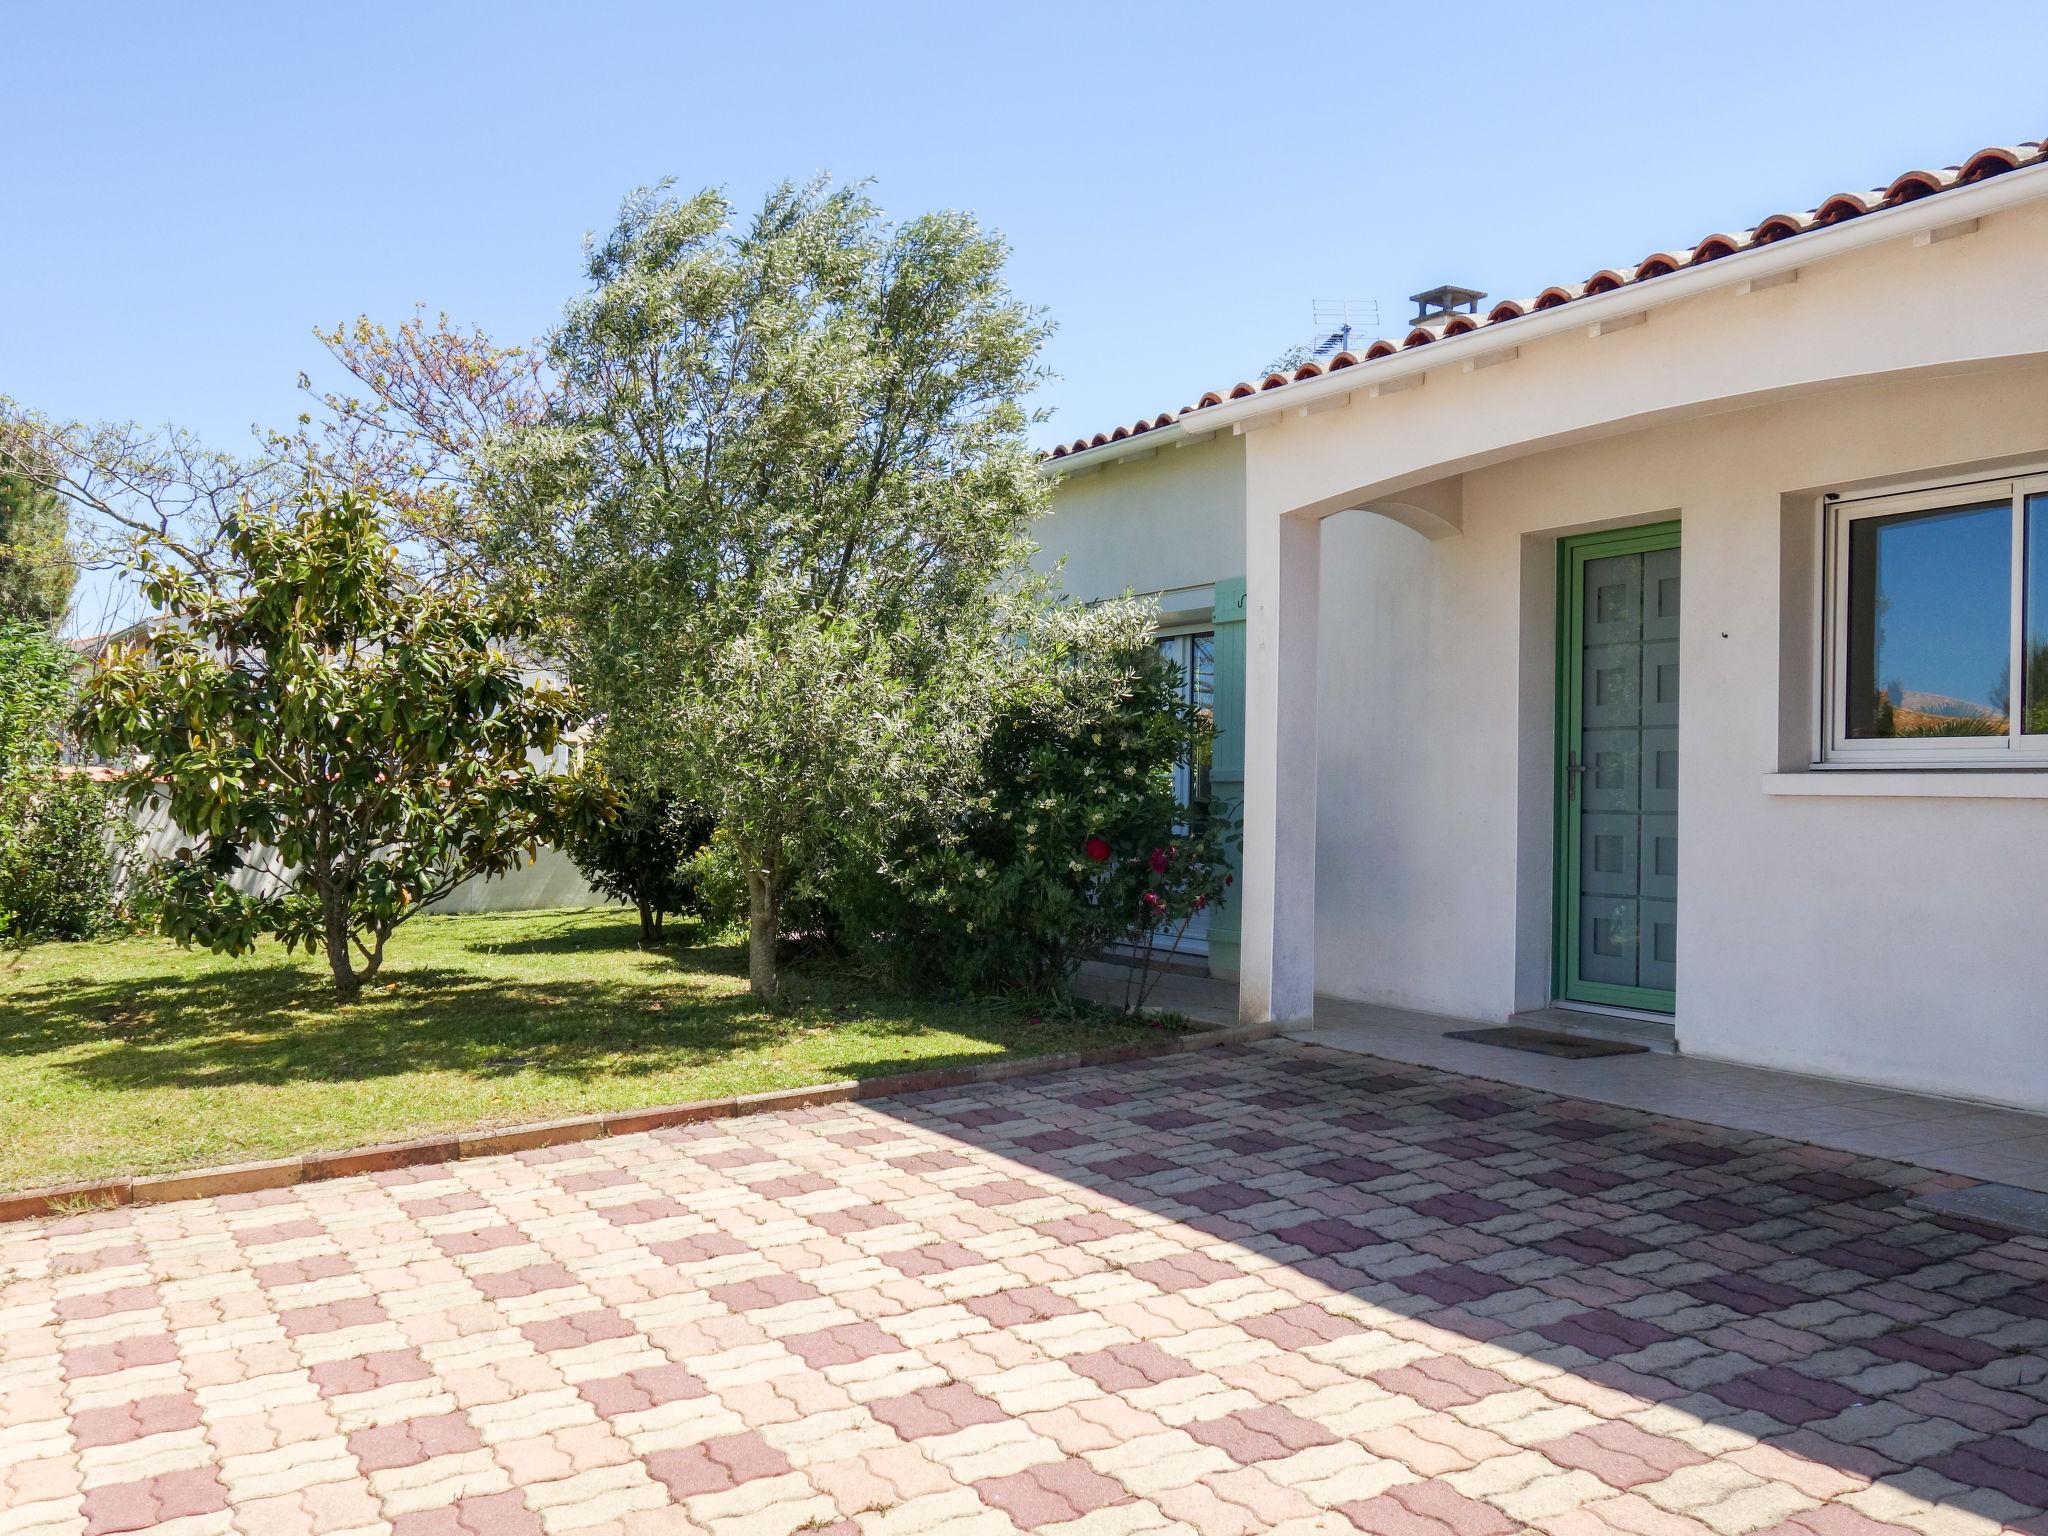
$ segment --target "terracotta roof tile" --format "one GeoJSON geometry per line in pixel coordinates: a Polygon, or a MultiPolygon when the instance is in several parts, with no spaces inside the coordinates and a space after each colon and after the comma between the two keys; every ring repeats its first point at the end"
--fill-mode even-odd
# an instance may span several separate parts
{"type": "Polygon", "coordinates": [[[1604,293],[1852,219],[1881,208],[1893,207],[2048,159],[2048,140],[1982,148],[1961,164],[1937,170],[1908,170],[1883,187],[1866,193],[1838,192],[1807,213],[1776,213],[1744,231],[1711,233],[1687,248],[1656,251],[1633,266],[1602,269],[1583,282],[1551,286],[1527,300],[1508,299],[1498,302],[1483,316],[1460,314],[1436,317],[1413,328],[1400,342],[1380,338],[1362,349],[1304,363],[1292,371],[1204,393],[1194,404],[1122,427],[1055,446],[1040,457],[1054,460],[1171,425],[1192,412],[1251,396],[1489,326],[1502,324],[1591,295],[1604,293]]]}

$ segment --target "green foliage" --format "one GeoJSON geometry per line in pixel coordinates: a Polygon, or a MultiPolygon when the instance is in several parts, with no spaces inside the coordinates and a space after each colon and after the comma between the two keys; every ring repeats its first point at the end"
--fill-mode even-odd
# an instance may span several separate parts
{"type": "Polygon", "coordinates": [[[0,452],[0,625],[24,624],[52,631],[64,616],[77,574],[69,545],[66,502],[25,467],[30,449],[19,427],[0,422],[0,431],[8,434],[8,444],[0,452]]]}
{"type": "Polygon", "coordinates": [[[714,191],[679,200],[660,190],[634,198],[590,257],[591,292],[571,307],[550,354],[564,394],[548,421],[500,439],[483,490],[501,537],[494,560],[544,571],[575,673],[619,741],[632,743],[634,774],[710,812],[745,870],[755,994],[773,998],[784,899],[852,829],[876,824],[970,762],[987,709],[974,688],[982,656],[1000,646],[1045,490],[1024,440],[1022,397],[1037,381],[1042,325],[1003,285],[1004,243],[961,214],[936,214],[889,226],[861,190],[782,187],[746,222],[714,191]]]}
{"type": "Polygon", "coordinates": [[[65,773],[46,766],[0,781],[0,934],[12,941],[94,938],[114,925],[115,885],[122,838],[130,832],[128,819],[105,787],[83,775],[65,773]]]}
{"type": "Polygon", "coordinates": [[[52,758],[58,748],[62,725],[74,692],[75,656],[39,623],[0,622],[0,782],[52,758]]]}
{"type": "Polygon", "coordinates": [[[1132,603],[1089,610],[1059,610],[1043,615],[1012,653],[996,694],[994,726],[982,745],[971,787],[951,804],[899,826],[874,875],[845,882],[846,930],[870,959],[912,978],[973,990],[1022,990],[1063,995],[1080,960],[1113,944],[1144,944],[1155,934],[1177,935],[1197,911],[1220,904],[1230,879],[1223,858],[1229,825],[1182,826],[1173,786],[1174,765],[1212,738],[1213,724],[1186,701],[1174,669],[1151,642],[1149,615],[1132,603]]]}
{"type": "Polygon", "coordinates": [[[585,773],[597,780],[595,790],[603,799],[566,848],[587,881],[605,896],[637,907],[643,943],[661,940],[665,916],[697,910],[699,899],[691,861],[710,839],[712,823],[695,807],[644,783],[613,786],[593,767],[585,773]]]}
{"type": "Polygon", "coordinates": [[[146,548],[140,560],[145,594],[165,615],[139,642],[110,648],[87,686],[77,723],[97,750],[136,762],[126,786],[132,804],[161,793],[172,820],[193,842],[164,873],[163,924],[172,937],[228,953],[247,953],[265,933],[293,948],[324,949],[338,992],[351,997],[377,969],[392,929],[470,877],[512,870],[571,813],[572,789],[534,759],[554,751],[574,704],[562,689],[528,683],[504,648],[533,632],[532,605],[511,591],[486,598],[460,583],[429,591],[410,580],[381,528],[375,496],[310,487],[294,507],[245,510],[229,522],[220,560],[199,571],[146,548]]]}

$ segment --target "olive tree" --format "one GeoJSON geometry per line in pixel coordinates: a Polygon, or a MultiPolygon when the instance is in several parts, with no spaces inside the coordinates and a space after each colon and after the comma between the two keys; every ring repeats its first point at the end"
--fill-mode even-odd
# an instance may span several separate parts
{"type": "Polygon", "coordinates": [[[860,187],[782,186],[744,221],[718,191],[679,199],[662,188],[630,198],[611,234],[589,248],[589,286],[552,339],[549,360],[561,391],[546,419],[497,439],[486,493],[519,546],[499,556],[544,571],[563,629],[557,642],[615,742],[630,743],[639,775],[710,813],[742,862],[748,879],[751,989],[775,998],[782,899],[796,878],[847,830],[899,812],[975,749],[977,658],[1001,643],[1045,492],[1023,437],[1044,327],[1004,286],[1005,243],[962,213],[934,213],[892,225],[860,187]]]}
{"type": "Polygon", "coordinates": [[[470,878],[513,870],[569,812],[577,797],[547,763],[573,716],[566,690],[528,681],[513,648],[534,632],[532,603],[509,590],[484,596],[457,581],[430,591],[409,576],[382,526],[374,495],[313,485],[293,505],[249,506],[224,520],[221,542],[202,567],[147,544],[139,556],[143,590],[161,615],[134,640],[107,648],[85,688],[76,725],[92,747],[133,763],[125,788],[133,804],[161,794],[171,819],[193,843],[167,872],[163,922],[173,937],[226,953],[247,953],[263,934],[326,956],[338,995],[352,998],[379,967],[393,929],[470,878]]]}

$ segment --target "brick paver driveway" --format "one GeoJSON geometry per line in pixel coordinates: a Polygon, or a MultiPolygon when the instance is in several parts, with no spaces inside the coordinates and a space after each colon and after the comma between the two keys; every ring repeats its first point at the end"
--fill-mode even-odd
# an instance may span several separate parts
{"type": "Polygon", "coordinates": [[[0,1527],[9,1532],[684,1532],[1374,1532],[1386,1536],[1744,1532],[1821,1536],[2048,1527],[2048,1248],[1909,1209],[1915,1171],[1277,1042],[876,1103],[713,1123],[490,1160],[0,1230],[0,1527]]]}

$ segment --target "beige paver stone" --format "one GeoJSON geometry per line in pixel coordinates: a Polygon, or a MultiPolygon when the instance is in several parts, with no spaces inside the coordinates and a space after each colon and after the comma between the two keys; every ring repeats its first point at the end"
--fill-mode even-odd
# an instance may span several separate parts
{"type": "Polygon", "coordinates": [[[218,1464],[218,1475],[235,1499],[254,1499],[301,1493],[306,1489],[324,1483],[351,1481],[358,1476],[358,1463],[349,1449],[346,1437],[337,1433],[311,1439],[293,1441],[268,1452],[222,1459],[218,1464]]]}
{"type": "Polygon", "coordinates": [[[1141,1497],[1149,1497],[1155,1492],[1183,1486],[1211,1473],[1227,1470],[1236,1464],[1221,1448],[1200,1443],[1180,1429],[1172,1429],[1136,1438],[1114,1447],[1087,1453],[1085,1459],[1099,1471],[1120,1481],[1141,1497]]]}
{"type": "Polygon", "coordinates": [[[550,1533],[586,1529],[622,1519],[633,1512],[662,1509],[671,1504],[666,1489],[653,1479],[638,1461],[585,1470],[557,1480],[525,1483],[519,1490],[524,1503],[538,1514],[545,1529],[550,1533]]]}
{"type": "Polygon", "coordinates": [[[431,1458],[412,1466],[387,1469],[369,1474],[367,1483],[388,1517],[411,1511],[441,1508],[461,1498],[499,1493],[512,1487],[512,1479],[486,1448],[431,1458]]]}
{"type": "Polygon", "coordinates": [[[1058,1444],[1018,1419],[976,1425],[945,1435],[930,1437],[920,1442],[920,1449],[959,1483],[966,1484],[986,1478],[1008,1476],[1034,1465],[1059,1461],[1065,1456],[1058,1444]]]}

